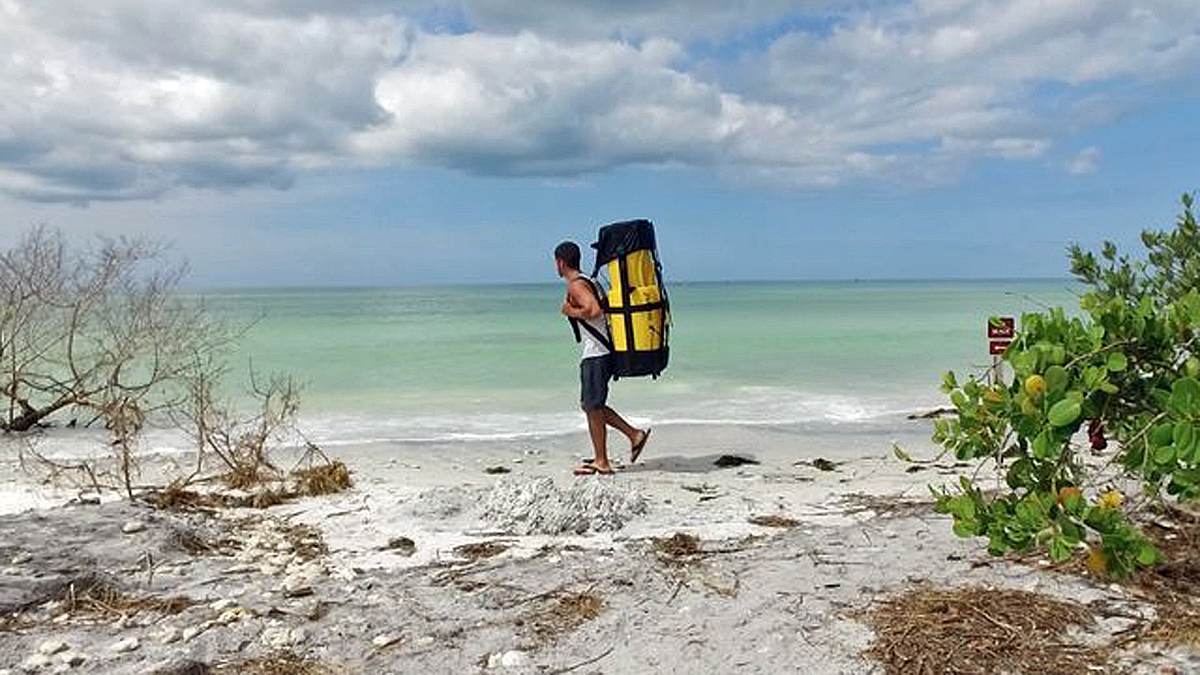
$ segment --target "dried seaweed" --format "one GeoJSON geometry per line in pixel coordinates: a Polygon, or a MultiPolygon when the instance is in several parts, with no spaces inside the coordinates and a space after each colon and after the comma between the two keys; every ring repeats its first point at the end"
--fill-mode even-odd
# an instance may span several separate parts
{"type": "Polygon", "coordinates": [[[487,541],[461,545],[455,548],[454,551],[458,556],[465,558],[473,562],[479,560],[493,557],[507,550],[511,546],[507,543],[498,541],[487,541]]]}
{"type": "Polygon", "coordinates": [[[669,537],[652,539],[653,548],[660,558],[670,561],[676,561],[693,556],[701,552],[700,541],[695,535],[678,532],[669,537]]]}
{"type": "Polygon", "coordinates": [[[763,515],[750,518],[748,522],[752,524],[764,527],[781,528],[791,528],[799,526],[802,523],[798,520],[778,515],[763,515]]]}
{"type": "Polygon", "coordinates": [[[322,662],[308,659],[291,652],[278,652],[269,655],[218,665],[210,671],[215,675],[331,675],[342,671],[322,662]]]}
{"type": "Polygon", "coordinates": [[[296,484],[295,492],[302,496],[319,496],[338,493],[348,489],[353,485],[349,470],[342,461],[332,461],[324,464],[317,464],[306,468],[294,470],[292,476],[296,484]]]}
{"type": "Polygon", "coordinates": [[[584,590],[584,592],[563,594],[551,599],[542,607],[520,619],[518,623],[528,628],[538,644],[549,644],[566,635],[599,616],[604,606],[603,600],[597,595],[584,590]]]}
{"type": "Polygon", "coordinates": [[[1000,672],[1055,675],[1074,675],[1091,670],[1112,673],[1111,647],[1082,645],[1068,637],[1069,628],[1090,626],[1095,622],[1087,606],[1021,590],[970,587],[943,589],[922,585],[884,600],[861,612],[859,617],[874,629],[877,637],[865,655],[883,664],[887,674],[940,674],[987,675],[1000,672]]]}

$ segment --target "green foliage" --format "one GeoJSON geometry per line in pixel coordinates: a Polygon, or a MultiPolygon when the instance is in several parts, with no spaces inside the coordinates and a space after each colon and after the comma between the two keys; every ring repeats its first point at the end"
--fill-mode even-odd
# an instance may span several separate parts
{"type": "Polygon", "coordinates": [[[1119,463],[1152,494],[1191,500],[1200,497],[1200,359],[1196,348],[1200,333],[1200,241],[1191,195],[1183,196],[1183,211],[1172,231],[1142,233],[1146,256],[1138,261],[1120,253],[1115,244],[1106,241],[1098,253],[1070,247],[1071,272],[1086,286],[1077,317],[1059,308],[1023,315],[1017,336],[1003,357],[1016,375],[1010,385],[992,385],[947,374],[942,385],[958,415],[936,421],[934,440],[965,462],[994,460],[1003,471],[1008,490],[989,496],[964,477],[956,490],[936,490],[940,511],[952,515],[957,535],[987,537],[991,553],[1040,550],[1059,562],[1086,551],[1091,569],[1119,576],[1158,561],[1161,556],[1129,520],[1116,493],[1088,497],[1083,489],[1086,477],[1073,437],[1090,421],[1119,443],[1119,463]]]}

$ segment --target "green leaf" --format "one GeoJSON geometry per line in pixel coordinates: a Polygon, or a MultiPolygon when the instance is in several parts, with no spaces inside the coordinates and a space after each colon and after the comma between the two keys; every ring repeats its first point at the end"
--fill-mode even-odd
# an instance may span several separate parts
{"type": "Polygon", "coordinates": [[[1143,566],[1149,566],[1159,562],[1160,555],[1156,548],[1149,544],[1143,544],[1139,550],[1137,556],[1137,562],[1143,566]]]}
{"type": "Polygon", "coordinates": [[[1120,352],[1114,352],[1108,355],[1107,366],[1108,370],[1115,372],[1120,372],[1125,370],[1128,365],[1128,360],[1124,353],[1120,352]]]}
{"type": "Polygon", "coordinates": [[[1175,448],[1169,445],[1157,449],[1154,454],[1154,459],[1157,464],[1162,465],[1166,465],[1174,463],[1176,455],[1175,448]]]}
{"type": "Polygon", "coordinates": [[[1056,365],[1047,369],[1044,375],[1048,395],[1065,391],[1070,378],[1066,369],[1061,366],[1056,365]]]}
{"type": "Polygon", "coordinates": [[[1170,400],[1172,408],[1177,412],[1183,414],[1193,413],[1200,404],[1200,381],[1190,377],[1177,379],[1173,384],[1170,400]]]}
{"type": "Polygon", "coordinates": [[[951,393],[950,398],[955,407],[961,410],[966,407],[968,402],[967,397],[961,390],[956,390],[951,393]]]}
{"type": "Polygon", "coordinates": [[[1150,435],[1151,444],[1155,447],[1159,447],[1169,445],[1173,442],[1174,429],[1174,425],[1170,423],[1163,423],[1154,428],[1150,435]]]}
{"type": "Polygon", "coordinates": [[[1081,405],[1078,401],[1070,399],[1065,399],[1052,406],[1048,413],[1048,418],[1051,424],[1056,427],[1065,427],[1070,425],[1078,420],[1082,412],[1081,405]]]}
{"type": "Polygon", "coordinates": [[[913,459],[910,454],[903,449],[898,443],[893,443],[892,448],[894,456],[901,462],[912,463],[913,459]]]}
{"type": "Polygon", "coordinates": [[[1190,456],[1194,438],[1194,431],[1192,425],[1187,422],[1179,422],[1174,425],[1173,434],[1173,443],[1179,454],[1190,456]]]}
{"type": "Polygon", "coordinates": [[[1048,458],[1053,452],[1053,448],[1049,432],[1049,430],[1045,430],[1033,439],[1031,446],[1034,456],[1038,458],[1048,458]]]}
{"type": "Polygon", "coordinates": [[[943,375],[941,387],[943,393],[949,393],[958,387],[957,380],[954,371],[948,371],[943,375]]]}
{"type": "Polygon", "coordinates": [[[1050,548],[1050,554],[1051,558],[1054,562],[1059,563],[1066,561],[1071,557],[1073,549],[1063,537],[1056,537],[1051,541],[1050,548]]]}

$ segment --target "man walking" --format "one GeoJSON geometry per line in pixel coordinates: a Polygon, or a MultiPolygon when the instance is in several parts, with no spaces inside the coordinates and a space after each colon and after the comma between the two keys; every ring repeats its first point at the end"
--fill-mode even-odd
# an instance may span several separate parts
{"type": "Polygon", "coordinates": [[[599,292],[593,281],[580,271],[580,248],[573,242],[563,242],[554,251],[556,271],[566,284],[566,297],[561,309],[563,315],[575,322],[581,347],[580,377],[581,381],[581,406],[586,415],[594,456],[592,462],[586,462],[575,470],[575,475],[613,474],[607,453],[607,426],[611,426],[625,435],[631,444],[631,464],[637,461],[648,440],[651,430],[637,429],[624,420],[618,413],[607,405],[608,387],[611,376],[610,343],[607,324],[599,299],[599,292]]]}

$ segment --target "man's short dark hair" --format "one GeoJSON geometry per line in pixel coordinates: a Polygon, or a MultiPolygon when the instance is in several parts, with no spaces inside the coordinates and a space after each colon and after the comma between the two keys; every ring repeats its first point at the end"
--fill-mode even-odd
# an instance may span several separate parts
{"type": "Polygon", "coordinates": [[[561,243],[555,248],[554,253],[555,258],[561,261],[572,269],[578,270],[580,267],[581,253],[578,245],[570,241],[566,241],[561,243]]]}

